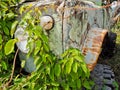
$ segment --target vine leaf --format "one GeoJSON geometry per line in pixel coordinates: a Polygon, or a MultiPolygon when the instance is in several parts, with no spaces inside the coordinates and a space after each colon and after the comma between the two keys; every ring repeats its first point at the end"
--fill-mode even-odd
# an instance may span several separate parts
{"type": "Polygon", "coordinates": [[[17,41],[17,39],[10,39],[6,44],[4,50],[6,55],[7,55],[13,52],[14,48],[14,45],[17,41]]]}
{"type": "Polygon", "coordinates": [[[5,62],[3,60],[1,63],[4,70],[7,70],[7,66],[5,62]]]}
{"type": "Polygon", "coordinates": [[[79,88],[83,87],[81,85],[81,80],[79,78],[77,81],[77,87],[79,88]]]}
{"type": "Polygon", "coordinates": [[[14,21],[11,27],[11,37],[13,37],[16,27],[18,23],[18,21],[14,21]]]}
{"type": "Polygon", "coordinates": [[[58,78],[60,76],[61,70],[60,64],[56,64],[54,70],[55,70],[55,74],[58,78]]]}
{"type": "Polygon", "coordinates": [[[66,64],[66,74],[69,74],[71,71],[71,67],[73,63],[73,58],[71,58],[66,64]]]}
{"type": "Polygon", "coordinates": [[[78,66],[76,62],[74,63],[73,64],[73,72],[77,73],[78,66]]]}
{"type": "Polygon", "coordinates": [[[9,29],[6,27],[3,28],[5,35],[9,35],[9,29]]]}
{"type": "Polygon", "coordinates": [[[88,70],[86,64],[82,63],[81,66],[81,67],[86,74],[88,74],[88,70]]]}
{"type": "Polygon", "coordinates": [[[91,87],[88,81],[86,79],[83,84],[84,87],[90,90],[91,90],[91,87]]]}
{"type": "Polygon", "coordinates": [[[3,40],[2,39],[2,35],[0,33],[0,43],[1,45],[3,40]]]}
{"type": "Polygon", "coordinates": [[[16,15],[15,14],[11,12],[12,13],[8,13],[7,16],[7,17],[11,19],[12,18],[16,15]]]}
{"type": "Polygon", "coordinates": [[[55,69],[51,68],[50,73],[50,78],[53,82],[54,80],[54,70],[55,69]]]}

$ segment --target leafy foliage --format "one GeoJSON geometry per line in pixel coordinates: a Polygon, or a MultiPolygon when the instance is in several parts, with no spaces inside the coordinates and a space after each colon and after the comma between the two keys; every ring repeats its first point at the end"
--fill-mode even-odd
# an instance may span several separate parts
{"type": "Polygon", "coordinates": [[[14,46],[17,41],[16,39],[12,39],[8,41],[5,46],[5,54],[7,55],[11,53],[12,53],[13,49],[14,51],[14,46]]]}
{"type": "MultiPolygon", "coordinates": [[[[1,20],[0,25],[1,32],[0,39],[0,43],[1,47],[3,47],[3,45],[5,45],[4,49],[6,53],[0,54],[1,59],[0,63],[1,73],[5,73],[5,74],[1,74],[0,83],[3,86],[0,88],[4,88],[12,90],[22,90],[26,89],[31,90],[70,90],[80,90],[83,88],[87,88],[85,89],[90,90],[92,85],[93,85],[93,82],[89,80],[90,73],[84,61],[84,57],[81,52],[77,49],[71,48],[67,50],[62,54],[60,58],[59,58],[53,54],[50,50],[49,44],[48,42],[48,38],[45,34],[41,26],[39,25],[40,21],[39,17],[41,13],[37,7],[32,7],[31,5],[27,6],[22,6],[19,10],[20,14],[23,16],[19,21],[15,21],[16,16],[14,11],[16,10],[10,11],[13,9],[7,9],[9,8],[7,4],[10,4],[10,6],[16,5],[15,4],[14,0],[4,0],[6,1],[1,1],[2,4],[0,5],[2,9],[2,12],[0,12],[0,20],[1,20]],[[25,30],[28,34],[29,35],[27,48],[28,47],[29,48],[29,52],[26,57],[33,56],[34,60],[34,64],[36,65],[36,71],[32,72],[30,76],[21,75],[19,74],[14,76],[13,80],[10,86],[8,87],[5,86],[5,83],[9,80],[10,70],[7,71],[9,72],[3,72],[8,69],[6,68],[12,66],[7,63],[9,61],[8,56],[5,55],[10,55],[10,59],[13,59],[12,53],[14,52],[14,47],[15,43],[19,40],[13,39],[13,35],[15,31],[17,25],[21,26],[22,27],[26,26],[25,30]],[[6,62],[2,56],[2,55],[6,57],[8,59],[6,62]],[[6,41],[2,38],[6,37],[8,39],[5,39],[6,41]],[[23,13],[27,10],[28,10],[25,14],[23,13]],[[3,33],[4,34],[6,35],[3,37],[3,33]],[[5,12],[2,15],[1,13],[5,12]],[[5,75],[6,74],[6,76],[2,76],[5,75]],[[9,21],[9,25],[8,24],[9,21]]],[[[21,63],[22,69],[24,66],[26,61],[22,61],[21,63]]],[[[0,49],[2,49],[3,52],[3,48],[0,49]]]]}
{"type": "MultiPolygon", "coordinates": [[[[7,56],[6,55],[4,51],[4,47],[7,41],[9,41],[11,39],[10,35],[10,31],[12,24],[14,21],[17,15],[15,11],[14,5],[15,6],[17,2],[14,0],[0,0],[0,75],[1,73],[0,78],[1,79],[1,78],[4,78],[4,75],[7,77],[6,75],[8,71],[9,73],[9,69],[11,69],[11,62],[14,56],[12,55],[14,54],[11,54],[7,56]]],[[[0,79],[0,84],[1,83],[5,83],[3,82],[1,82],[2,80],[1,81],[0,79]]],[[[10,49],[14,49],[13,47],[10,49]]],[[[5,80],[3,79],[4,82],[5,81],[7,80],[5,80]]],[[[7,53],[8,55],[8,52],[7,53]]]]}

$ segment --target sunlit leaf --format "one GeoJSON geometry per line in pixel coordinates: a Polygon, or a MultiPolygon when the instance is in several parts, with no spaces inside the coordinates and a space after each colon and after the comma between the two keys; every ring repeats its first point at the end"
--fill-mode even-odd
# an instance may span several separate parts
{"type": "Polygon", "coordinates": [[[11,36],[12,38],[15,31],[16,27],[18,23],[18,21],[14,21],[11,28],[11,36]]]}
{"type": "Polygon", "coordinates": [[[72,66],[73,62],[73,58],[72,58],[67,62],[65,68],[66,66],[65,71],[66,69],[66,74],[69,74],[71,71],[72,66]]]}
{"type": "Polygon", "coordinates": [[[31,13],[27,13],[24,18],[30,20],[32,20],[32,18],[30,14],[31,13]]]}
{"type": "Polygon", "coordinates": [[[8,41],[5,46],[4,50],[6,55],[7,55],[13,52],[14,50],[14,46],[17,41],[17,39],[12,39],[8,41]]]}
{"type": "Polygon", "coordinates": [[[20,14],[22,14],[24,10],[24,6],[21,6],[19,10],[20,14]]]}
{"type": "Polygon", "coordinates": [[[34,51],[34,55],[37,55],[40,50],[41,45],[42,45],[40,40],[38,40],[35,42],[35,46],[36,46],[34,51]]]}
{"type": "Polygon", "coordinates": [[[46,68],[46,72],[49,76],[50,74],[50,65],[47,65],[46,68]]]}
{"type": "Polygon", "coordinates": [[[46,57],[43,53],[42,58],[42,59],[46,64],[46,57]]]}
{"type": "Polygon", "coordinates": [[[51,82],[51,85],[54,86],[59,86],[59,83],[55,82],[51,82]]]}
{"type": "Polygon", "coordinates": [[[39,70],[41,68],[42,64],[42,62],[41,62],[37,65],[36,70],[39,70]]]}
{"type": "Polygon", "coordinates": [[[13,13],[9,13],[8,12],[7,17],[11,19],[12,18],[16,15],[13,13]]]}
{"type": "Polygon", "coordinates": [[[37,46],[34,51],[34,55],[37,55],[40,50],[39,46],[38,48],[37,46]]]}
{"type": "Polygon", "coordinates": [[[44,48],[46,52],[49,52],[49,46],[45,44],[43,44],[43,48],[44,48]]]}
{"type": "Polygon", "coordinates": [[[73,72],[77,73],[78,66],[76,61],[74,64],[73,62],[73,72]]]}
{"type": "Polygon", "coordinates": [[[46,35],[43,34],[42,33],[41,38],[44,42],[48,42],[48,37],[47,39],[46,35]]]}
{"type": "Polygon", "coordinates": [[[0,6],[3,8],[7,8],[7,3],[3,2],[1,2],[0,6]]]}
{"type": "Polygon", "coordinates": [[[52,61],[54,56],[47,54],[45,55],[47,56],[45,56],[50,63],[52,64],[52,61]]]}
{"type": "Polygon", "coordinates": [[[12,1],[15,5],[16,1],[16,0],[12,0],[12,1]]]}
{"type": "Polygon", "coordinates": [[[78,61],[81,62],[85,61],[84,60],[81,56],[77,56],[73,57],[78,61]]]}
{"type": "Polygon", "coordinates": [[[69,50],[65,51],[62,55],[63,59],[67,54],[68,56],[68,51],[69,50]]]}

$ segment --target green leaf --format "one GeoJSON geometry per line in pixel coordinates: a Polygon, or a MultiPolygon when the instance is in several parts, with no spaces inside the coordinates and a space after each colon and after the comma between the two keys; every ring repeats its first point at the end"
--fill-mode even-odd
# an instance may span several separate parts
{"type": "Polygon", "coordinates": [[[12,18],[15,16],[14,13],[9,13],[8,12],[7,17],[11,19],[12,18]]]}
{"type": "Polygon", "coordinates": [[[16,29],[16,27],[18,23],[18,21],[14,21],[11,28],[11,36],[12,38],[16,29]]]}
{"type": "Polygon", "coordinates": [[[41,45],[42,45],[40,40],[37,40],[35,43],[36,49],[35,47],[34,54],[35,55],[37,55],[40,50],[41,45]]]}
{"type": "Polygon", "coordinates": [[[95,85],[94,81],[90,80],[89,82],[90,86],[94,86],[95,85]]]}
{"type": "Polygon", "coordinates": [[[8,8],[7,5],[7,3],[3,2],[1,2],[0,6],[3,8],[8,8]]]}
{"type": "Polygon", "coordinates": [[[14,50],[14,46],[17,41],[17,39],[12,39],[8,41],[5,46],[4,50],[6,55],[7,55],[13,52],[14,50]]]}
{"type": "Polygon", "coordinates": [[[1,44],[3,40],[2,39],[2,35],[0,33],[0,44],[1,44]]]}
{"type": "Polygon", "coordinates": [[[28,85],[30,86],[29,89],[30,90],[34,90],[35,86],[35,84],[36,83],[32,82],[28,85]]]}
{"type": "Polygon", "coordinates": [[[48,39],[46,35],[42,34],[41,37],[41,38],[44,42],[48,42],[48,39]]]}
{"type": "Polygon", "coordinates": [[[19,10],[19,13],[22,14],[24,10],[24,6],[21,6],[19,10]]]}
{"type": "Polygon", "coordinates": [[[34,59],[34,63],[36,66],[39,62],[40,65],[39,59],[41,58],[39,56],[35,56],[34,59]]]}
{"type": "Polygon", "coordinates": [[[116,88],[116,90],[119,90],[119,87],[118,82],[114,81],[113,84],[116,88]]]}
{"type": "Polygon", "coordinates": [[[54,57],[54,56],[47,54],[45,55],[47,56],[45,56],[49,63],[50,61],[51,65],[53,62],[51,61],[55,59],[53,59],[54,57]]]}
{"type": "Polygon", "coordinates": [[[41,37],[42,32],[42,28],[40,26],[36,26],[35,28],[34,26],[34,32],[32,32],[36,35],[34,36],[37,36],[41,37]]]}
{"type": "Polygon", "coordinates": [[[71,77],[73,81],[79,78],[78,75],[78,73],[71,72],[70,75],[70,79],[71,77]]]}
{"type": "Polygon", "coordinates": [[[64,86],[65,90],[70,90],[69,85],[65,84],[67,85],[64,86]]]}
{"type": "Polygon", "coordinates": [[[76,56],[74,57],[77,61],[82,62],[84,61],[84,58],[81,56],[76,56]]]}
{"type": "Polygon", "coordinates": [[[78,66],[76,61],[74,64],[73,62],[73,72],[77,73],[78,66]]]}
{"type": "Polygon", "coordinates": [[[68,50],[66,50],[62,55],[63,58],[68,55],[68,50]]]}
{"type": "MultiPolygon", "coordinates": [[[[30,13],[26,13],[24,17],[25,19],[32,20],[32,15],[31,17],[30,13]]],[[[30,23],[31,23],[31,22],[30,21],[30,23]]]]}
{"type": "Polygon", "coordinates": [[[54,80],[54,70],[55,69],[51,68],[50,73],[50,78],[53,82],[54,80]]]}
{"type": "Polygon", "coordinates": [[[91,87],[88,81],[86,79],[83,83],[83,86],[87,89],[91,90],[91,87]]]}
{"type": "Polygon", "coordinates": [[[3,28],[5,34],[8,35],[9,35],[9,29],[6,27],[3,28]]]}
{"type": "Polygon", "coordinates": [[[46,63],[46,57],[43,53],[42,58],[43,62],[46,63]]]}
{"type": "Polygon", "coordinates": [[[34,51],[34,55],[37,55],[40,50],[40,47],[36,47],[34,51]]]}
{"type": "Polygon", "coordinates": [[[1,63],[3,69],[6,70],[7,70],[7,66],[5,62],[3,60],[1,63]]]}
{"type": "Polygon", "coordinates": [[[47,65],[46,68],[46,72],[49,76],[50,74],[50,65],[47,65]]]}
{"type": "Polygon", "coordinates": [[[66,64],[66,69],[65,67],[66,73],[67,74],[69,74],[71,72],[71,68],[73,63],[73,58],[71,58],[66,64]]]}
{"type": "Polygon", "coordinates": [[[77,86],[80,90],[81,86],[81,80],[79,78],[77,81],[77,86]]]}
{"type": "Polygon", "coordinates": [[[59,83],[55,82],[51,82],[51,85],[55,86],[59,86],[59,83]]]}
{"type": "Polygon", "coordinates": [[[81,67],[85,73],[86,74],[88,74],[88,69],[85,63],[83,63],[82,62],[81,67]]]}
{"type": "Polygon", "coordinates": [[[25,62],[25,60],[21,60],[21,67],[24,68],[26,60],[25,62]]]}
{"type": "Polygon", "coordinates": [[[55,64],[55,69],[54,67],[55,73],[55,74],[58,78],[60,76],[61,70],[60,64],[55,64]]]}
{"type": "Polygon", "coordinates": [[[57,87],[53,87],[53,89],[51,90],[59,90],[59,88],[57,87]]]}
{"type": "Polygon", "coordinates": [[[78,77],[82,76],[83,72],[84,71],[80,68],[82,67],[78,67],[78,71],[77,74],[78,72],[78,77]]]}
{"type": "Polygon", "coordinates": [[[49,52],[49,46],[47,44],[43,44],[43,48],[44,48],[46,52],[49,52]]]}

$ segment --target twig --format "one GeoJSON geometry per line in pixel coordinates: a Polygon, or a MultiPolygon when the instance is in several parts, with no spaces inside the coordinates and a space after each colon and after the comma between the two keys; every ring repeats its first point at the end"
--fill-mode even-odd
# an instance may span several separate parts
{"type": "Polygon", "coordinates": [[[13,63],[12,72],[9,80],[5,85],[5,86],[9,86],[13,78],[15,68],[16,58],[19,50],[18,48],[15,54],[13,63]]]}

